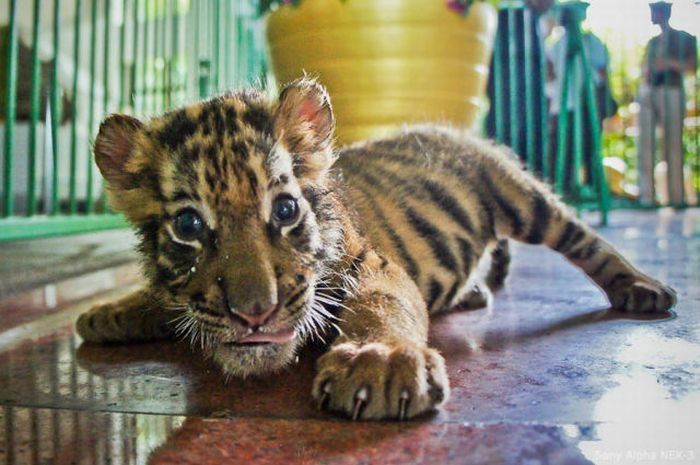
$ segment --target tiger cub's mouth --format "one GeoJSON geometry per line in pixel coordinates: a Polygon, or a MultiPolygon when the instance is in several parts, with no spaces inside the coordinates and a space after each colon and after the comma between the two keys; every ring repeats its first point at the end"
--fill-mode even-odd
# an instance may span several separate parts
{"type": "Polygon", "coordinates": [[[257,331],[246,334],[245,336],[236,341],[224,343],[225,345],[234,346],[244,345],[247,346],[259,345],[276,344],[280,345],[288,343],[295,339],[297,336],[297,331],[292,327],[288,328],[284,328],[274,332],[263,332],[257,331]]]}

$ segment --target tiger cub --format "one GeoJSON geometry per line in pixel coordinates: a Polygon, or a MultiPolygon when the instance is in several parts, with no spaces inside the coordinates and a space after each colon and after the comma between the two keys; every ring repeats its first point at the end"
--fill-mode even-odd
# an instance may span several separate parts
{"type": "Polygon", "coordinates": [[[336,151],[333,146],[334,116],[326,89],[306,77],[285,87],[275,102],[255,90],[232,93],[176,110],[145,123],[126,115],[112,115],[102,123],[94,148],[97,165],[105,178],[112,208],[125,214],[138,233],[146,283],[143,289],[121,300],[93,308],[77,320],[77,332],[88,342],[113,342],[147,340],[183,335],[200,342],[205,355],[213,357],[227,375],[244,376],[272,373],[292,364],[299,349],[314,338],[332,337],[326,353],[319,358],[312,393],[318,406],[357,419],[407,419],[435,408],[448,399],[449,387],[443,357],[427,345],[429,315],[455,308],[486,305],[490,290],[502,285],[509,259],[505,238],[552,247],[580,268],[606,293],[613,307],[632,312],[662,312],[675,305],[675,291],[636,269],[609,244],[569,212],[548,189],[521,168],[506,149],[447,128],[428,126],[409,128],[387,138],[360,143],[336,151]],[[491,257],[491,269],[478,263],[491,257]]]}

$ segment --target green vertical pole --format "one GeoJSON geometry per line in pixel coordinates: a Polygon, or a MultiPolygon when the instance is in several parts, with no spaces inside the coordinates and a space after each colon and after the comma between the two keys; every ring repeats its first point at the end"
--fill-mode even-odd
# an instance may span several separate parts
{"type": "Polygon", "coordinates": [[[53,60],[51,72],[51,111],[50,115],[51,121],[52,173],[51,194],[51,209],[50,214],[55,215],[60,211],[58,192],[58,181],[59,169],[58,160],[59,148],[58,131],[60,124],[61,104],[60,99],[60,85],[58,77],[58,72],[60,45],[60,20],[61,0],[54,0],[53,31],[53,60]]]}
{"type": "MultiPolygon", "coordinates": [[[[118,107],[120,111],[123,111],[126,106],[126,66],[126,27],[128,10],[127,6],[128,6],[127,0],[122,0],[122,21],[120,26],[119,49],[119,90],[119,102],[118,107]]],[[[104,61],[107,63],[109,55],[105,54],[104,61]]],[[[105,37],[109,37],[109,30],[108,28],[105,37]]]]}
{"type": "Polygon", "coordinates": [[[149,66],[149,58],[148,54],[149,48],[149,30],[150,14],[149,7],[151,3],[151,0],[144,0],[143,28],[143,51],[142,68],[141,97],[141,111],[144,113],[148,112],[148,108],[146,103],[147,95],[149,92],[147,75],[149,66]]]}
{"type": "Polygon", "coordinates": [[[220,24],[221,20],[220,9],[220,0],[213,0],[212,18],[213,26],[213,38],[212,63],[213,64],[212,69],[214,78],[213,80],[215,87],[215,92],[219,92],[221,89],[221,76],[220,78],[221,70],[220,63],[221,59],[220,46],[220,24]]]}
{"type": "MultiPolygon", "coordinates": [[[[103,47],[103,94],[102,115],[106,116],[110,110],[109,100],[110,94],[110,52],[111,22],[111,0],[105,0],[105,13],[103,47]]],[[[103,184],[100,201],[102,207],[102,211],[106,211],[106,196],[103,184]]],[[[122,60],[118,69],[123,70],[123,62],[122,60]]],[[[92,156],[89,156],[91,168],[92,170],[92,156]]],[[[123,72],[120,72],[120,77],[119,81],[121,85],[121,76],[123,76],[123,72]]],[[[126,19],[122,17],[122,28],[126,19]]],[[[120,92],[120,97],[123,97],[123,92],[120,92]]]]}
{"type": "MultiPolygon", "coordinates": [[[[75,16],[74,39],[74,53],[72,95],[71,133],[70,156],[69,191],[69,212],[74,215],[77,211],[76,182],[77,160],[77,123],[78,101],[79,66],[80,48],[80,41],[82,0],[75,0],[75,16]]],[[[94,48],[94,43],[89,45],[94,48]]]]}
{"type": "Polygon", "coordinates": [[[91,150],[94,121],[95,103],[96,62],[96,58],[97,46],[96,42],[97,36],[97,11],[98,9],[97,0],[91,0],[91,9],[90,58],[89,70],[90,74],[89,101],[88,120],[88,124],[86,133],[88,137],[86,164],[87,181],[86,196],[86,212],[93,212],[94,204],[92,197],[93,191],[93,167],[92,158],[90,154],[91,150]]]}
{"type": "Polygon", "coordinates": [[[162,84],[162,77],[164,72],[163,63],[164,58],[163,21],[162,22],[163,14],[162,8],[163,6],[163,0],[155,0],[154,11],[154,58],[153,60],[154,82],[153,86],[154,90],[154,96],[152,106],[152,112],[155,113],[162,110],[163,102],[163,94],[164,90],[162,84]]]}
{"type": "Polygon", "coordinates": [[[566,58],[564,66],[564,76],[561,82],[558,119],[557,132],[557,150],[555,162],[555,174],[554,184],[557,193],[563,194],[564,190],[564,175],[568,128],[568,92],[569,82],[571,78],[570,59],[566,58]]]}
{"type": "Polygon", "coordinates": [[[164,97],[163,104],[164,109],[171,108],[172,86],[172,64],[173,50],[171,46],[172,42],[167,40],[173,34],[171,19],[173,15],[171,8],[172,4],[171,0],[164,0],[165,4],[164,12],[163,45],[164,52],[163,85],[164,97]]]}
{"type": "Polygon", "coordinates": [[[601,215],[601,225],[607,225],[610,205],[610,195],[602,161],[601,144],[601,133],[599,125],[599,120],[596,96],[593,79],[593,72],[591,67],[590,60],[584,47],[579,23],[575,27],[575,32],[580,43],[579,51],[583,68],[585,101],[589,109],[588,114],[588,123],[591,129],[592,144],[591,163],[591,170],[592,184],[593,188],[597,190],[598,202],[601,215]]]}
{"type": "Polygon", "coordinates": [[[180,48],[180,22],[182,17],[179,4],[176,0],[172,0],[173,4],[173,10],[171,34],[171,55],[170,80],[171,92],[170,107],[175,106],[180,104],[181,100],[181,62],[182,58],[180,48]]]}
{"type": "Polygon", "coordinates": [[[517,69],[516,68],[517,48],[518,41],[516,36],[515,15],[515,8],[510,6],[508,10],[508,54],[509,86],[509,119],[510,125],[509,144],[512,149],[517,152],[519,151],[519,119],[520,115],[517,109],[518,89],[518,81],[516,78],[517,69]]]}
{"type": "Polygon", "coordinates": [[[495,121],[496,141],[502,144],[504,136],[502,103],[503,103],[503,82],[501,59],[501,36],[500,31],[497,31],[496,39],[494,44],[493,55],[493,64],[494,106],[494,117],[495,121]]]}
{"type": "Polygon", "coordinates": [[[236,42],[237,46],[236,61],[236,69],[237,77],[236,75],[237,86],[244,85],[245,81],[244,82],[245,70],[244,68],[245,64],[244,60],[245,58],[246,49],[243,21],[243,12],[240,1],[237,3],[236,18],[236,42]]]}
{"type": "Polygon", "coordinates": [[[223,69],[223,81],[225,87],[230,88],[231,86],[231,78],[232,46],[230,34],[230,29],[229,25],[233,24],[231,20],[231,2],[224,0],[224,9],[223,14],[225,27],[223,28],[224,34],[224,46],[223,61],[222,65],[223,69]]]}
{"type": "Polygon", "coordinates": [[[580,97],[582,95],[577,95],[574,105],[573,120],[571,127],[573,132],[573,151],[572,170],[571,185],[566,186],[567,191],[573,194],[578,198],[582,184],[580,175],[581,171],[583,155],[583,130],[582,105],[589,103],[580,97]]]}
{"type": "Polygon", "coordinates": [[[539,103],[540,107],[541,123],[540,121],[542,160],[542,174],[544,179],[551,181],[551,175],[550,171],[551,161],[551,155],[549,148],[549,136],[548,132],[549,122],[549,118],[547,106],[547,100],[544,94],[544,90],[546,87],[547,65],[544,50],[544,41],[539,38],[541,54],[538,65],[540,70],[540,80],[539,85],[542,90],[540,94],[540,99],[539,103]]]}
{"type": "Polygon", "coordinates": [[[131,70],[130,89],[130,96],[131,106],[135,114],[138,114],[141,108],[137,106],[138,99],[137,94],[137,85],[138,71],[137,66],[138,62],[139,36],[140,25],[139,24],[140,9],[139,0],[134,0],[133,9],[133,47],[132,52],[133,58],[133,62],[131,70]]]}
{"type": "Polygon", "coordinates": [[[3,217],[8,217],[13,214],[14,206],[13,175],[14,137],[16,110],[17,72],[18,66],[18,40],[17,17],[17,0],[11,0],[9,4],[9,18],[7,60],[6,71],[6,90],[4,164],[4,194],[3,217]]]}
{"type": "Polygon", "coordinates": [[[525,97],[525,121],[526,129],[525,133],[526,141],[526,151],[525,155],[527,167],[530,171],[534,171],[535,167],[534,159],[535,145],[535,130],[534,119],[535,103],[533,99],[534,94],[533,89],[534,84],[533,77],[532,48],[532,12],[526,7],[523,12],[524,30],[524,47],[525,97]]]}
{"type": "Polygon", "coordinates": [[[38,53],[39,26],[40,22],[41,0],[34,0],[33,24],[32,35],[31,70],[30,118],[29,131],[29,142],[28,153],[29,157],[28,170],[28,178],[27,191],[28,197],[27,216],[33,216],[36,212],[36,160],[37,156],[36,137],[36,132],[39,118],[40,108],[40,86],[41,82],[40,65],[38,53]]]}

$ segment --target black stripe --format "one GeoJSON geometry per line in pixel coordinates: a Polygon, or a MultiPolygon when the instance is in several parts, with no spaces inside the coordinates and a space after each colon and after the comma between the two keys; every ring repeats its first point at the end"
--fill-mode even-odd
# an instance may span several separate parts
{"type": "Polygon", "coordinates": [[[608,265],[610,261],[610,257],[608,256],[593,270],[589,273],[589,275],[594,277],[600,274],[608,265]]]}
{"type": "Polygon", "coordinates": [[[418,279],[420,275],[419,267],[409,252],[403,240],[400,236],[394,229],[383,214],[378,204],[371,193],[359,187],[356,188],[364,195],[365,199],[371,206],[373,211],[382,227],[381,229],[387,233],[392,244],[398,253],[408,274],[414,281],[418,279]]]}
{"type": "Polygon", "coordinates": [[[594,239],[591,243],[576,250],[568,254],[568,258],[576,260],[587,260],[591,258],[594,254],[600,250],[600,246],[597,239],[594,239]]]}
{"type": "Polygon", "coordinates": [[[444,187],[433,181],[428,179],[423,179],[422,184],[430,196],[432,201],[438,205],[463,228],[470,233],[474,232],[473,224],[467,212],[463,209],[458,200],[451,195],[444,187]]]}
{"type": "Polygon", "coordinates": [[[270,112],[258,105],[253,105],[248,107],[243,115],[243,121],[258,132],[267,133],[272,131],[272,118],[270,112]]]}
{"type": "Polygon", "coordinates": [[[309,283],[305,284],[303,288],[296,293],[291,296],[285,303],[285,306],[291,306],[295,304],[306,292],[307,291],[309,286],[308,284],[309,283]]]}
{"type": "Polygon", "coordinates": [[[443,306],[449,306],[452,301],[458,289],[458,287],[459,281],[455,281],[446,295],[443,304],[443,306]]]}
{"type": "Polygon", "coordinates": [[[626,272],[620,272],[614,275],[614,277],[604,284],[601,286],[605,289],[614,288],[617,283],[624,280],[631,278],[630,274],[626,272]]]}
{"type": "Polygon", "coordinates": [[[579,229],[578,225],[573,222],[574,221],[568,220],[563,232],[554,246],[554,250],[561,252],[564,246],[568,243],[575,232],[579,229]]]}
{"type": "Polygon", "coordinates": [[[195,121],[191,120],[187,115],[185,110],[180,110],[171,114],[169,119],[163,128],[157,133],[157,138],[160,143],[172,150],[176,149],[192,136],[200,125],[195,121]]]}
{"type": "Polygon", "coordinates": [[[525,239],[525,241],[531,244],[538,244],[542,243],[544,237],[549,227],[551,213],[550,208],[544,197],[539,193],[535,192],[533,200],[533,210],[532,214],[531,227],[528,235],[525,239]]]}
{"type": "Polygon", "coordinates": [[[450,249],[447,239],[444,234],[436,227],[420,215],[412,207],[405,207],[405,213],[413,228],[428,244],[432,250],[435,257],[444,268],[456,274],[458,270],[457,260],[450,249]]]}
{"type": "Polygon", "coordinates": [[[459,248],[463,266],[463,270],[467,278],[470,275],[472,270],[473,252],[471,243],[465,239],[457,236],[456,239],[459,248]]]}
{"type": "Polygon", "coordinates": [[[431,310],[433,306],[442,294],[444,289],[442,285],[433,277],[431,277],[429,285],[429,291],[428,289],[429,294],[428,298],[427,305],[428,310],[431,310]]]}
{"type": "Polygon", "coordinates": [[[524,224],[518,210],[504,197],[484,168],[480,169],[481,174],[480,178],[486,187],[486,194],[492,198],[496,204],[496,205],[503,213],[506,219],[510,221],[513,236],[520,236],[523,232],[524,228],[524,224]]]}

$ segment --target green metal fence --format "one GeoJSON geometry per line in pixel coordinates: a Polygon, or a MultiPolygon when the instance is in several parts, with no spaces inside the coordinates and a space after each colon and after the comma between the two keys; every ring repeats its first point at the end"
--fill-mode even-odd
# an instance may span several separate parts
{"type": "MultiPolygon", "coordinates": [[[[684,104],[676,116],[682,120],[683,158],[686,175],[673,177],[658,172],[670,152],[669,137],[656,137],[653,129],[646,132],[654,134],[655,153],[645,169],[639,166],[639,136],[642,114],[639,96],[643,83],[639,76],[632,77],[627,70],[632,67],[639,71],[643,64],[643,56],[635,57],[636,63],[624,62],[625,53],[612,49],[607,64],[609,86],[600,86],[605,80],[595,79],[591,63],[589,47],[584,45],[587,33],[581,30],[586,5],[575,2],[561,3],[547,12],[544,19],[561,22],[565,9],[571,14],[561,41],[565,44],[561,69],[550,69],[553,44],[546,44],[542,18],[520,1],[502,1],[499,13],[499,22],[490,73],[488,91],[491,106],[485,122],[486,135],[512,148],[530,170],[551,183],[567,202],[583,209],[595,209],[601,211],[604,224],[609,208],[671,205],[675,207],[695,206],[700,192],[700,154],[699,67],[692,73],[683,73],[684,91],[684,104]],[[658,199],[641,204],[637,193],[641,178],[655,187],[658,199]],[[563,111],[553,110],[552,100],[570,102],[569,90],[578,89],[573,108],[563,111]],[[685,187],[684,200],[665,198],[671,184],[685,187]],[[583,69],[574,77],[576,65],[583,69]],[[544,90],[550,81],[549,96],[544,90]],[[561,74],[559,83],[554,77],[557,73],[561,74]],[[627,168],[618,170],[621,164],[627,168]]],[[[667,87],[656,87],[668,116],[672,94],[667,87]]],[[[651,125],[670,133],[666,119],[659,117],[657,112],[651,125]]],[[[678,61],[684,56],[683,47],[677,47],[678,61]]],[[[610,43],[609,48],[620,44],[610,43]]]]}
{"type": "Polygon", "coordinates": [[[265,82],[264,47],[256,0],[5,0],[0,6],[9,10],[8,24],[0,30],[0,103],[2,107],[2,155],[0,159],[0,241],[112,228],[124,225],[122,216],[110,213],[105,204],[102,181],[92,161],[91,146],[101,119],[111,112],[123,112],[145,117],[224,90],[243,86],[252,82],[261,85],[265,82]]]}

